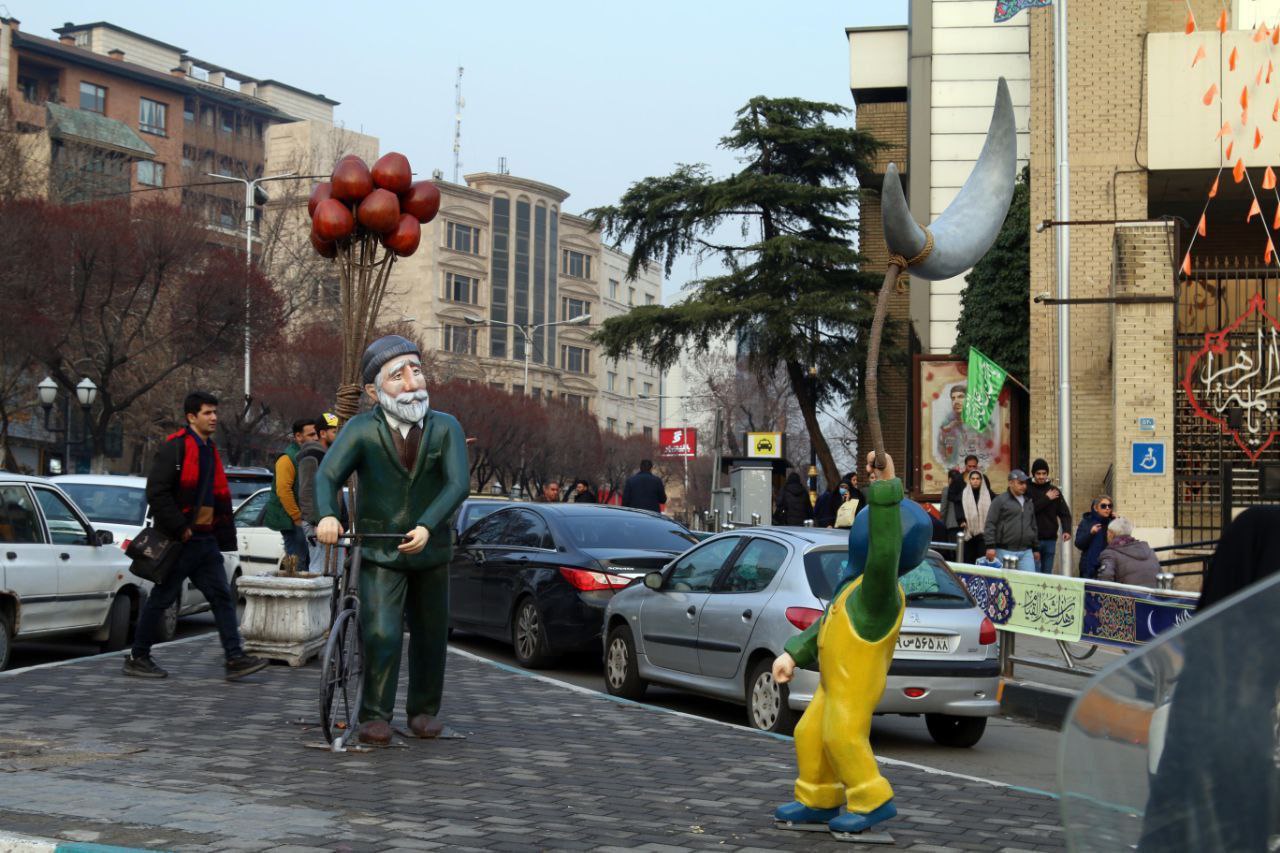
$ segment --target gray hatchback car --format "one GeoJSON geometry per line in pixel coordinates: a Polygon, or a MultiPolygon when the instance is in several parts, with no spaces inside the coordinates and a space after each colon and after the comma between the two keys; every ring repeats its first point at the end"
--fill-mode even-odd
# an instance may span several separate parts
{"type": "MultiPolygon", "coordinates": [[[[848,532],[841,529],[758,527],[725,532],[711,537],[613,597],[605,613],[604,647],[606,688],[611,694],[637,699],[650,681],[745,704],[749,724],[764,731],[789,732],[818,687],[817,671],[798,670],[789,686],[774,683],[770,666],[787,641],[818,619],[846,570],[848,532]]],[[[938,553],[930,551],[925,561],[901,578],[907,604],[890,674],[876,713],[924,715],[930,735],[940,744],[967,748],[980,741],[988,717],[997,713],[999,670],[995,629],[938,553]]]]}

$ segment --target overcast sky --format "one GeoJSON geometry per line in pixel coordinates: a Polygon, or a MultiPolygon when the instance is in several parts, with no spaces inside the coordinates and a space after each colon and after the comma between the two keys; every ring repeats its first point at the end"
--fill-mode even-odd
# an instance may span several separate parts
{"type": "MultiPolygon", "coordinates": [[[[706,162],[719,174],[734,169],[733,159],[715,144],[729,130],[735,110],[755,95],[803,97],[851,106],[846,27],[906,23],[906,0],[787,1],[661,0],[623,4],[572,2],[428,2],[376,3],[225,0],[188,7],[168,1],[107,4],[83,0],[10,1],[7,10],[31,34],[50,38],[56,25],[104,20],[185,49],[194,56],[256,78],[278,80],[337,100],[336,122],[380,138],[382,151],[403,151],[419,175],[438,168],[451,178],[456,72],[463,65],[462,173],[495,170],[504,155],[512,174],[557,185],[571,194],[564,207],[572,213],[616,201],[630,184],[647,176],[668,174],[677,163],[706,162]]],[[[668,302],[677,294],[693,267],[684,262],[665,286],[668,302]]]]}

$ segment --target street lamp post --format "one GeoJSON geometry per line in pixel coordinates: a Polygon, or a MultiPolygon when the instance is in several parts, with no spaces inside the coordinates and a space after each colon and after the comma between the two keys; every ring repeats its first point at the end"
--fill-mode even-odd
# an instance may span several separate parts
{"type": "Polygon", "coordinates": [[[529,392],[529,373],[533,342],[533,336],[536,331],[543,328],[564,325],[577,325],[589,321],[591,317],[589,313],[576,316],[567,320],[546,322],[539,324],[518,324],[464,315],[463,319],[469,326],[495,325],[511,327],[521,332],[525,340],[524,375],[523,393],[527,396],[529,392]]]}
{"type": "Polygon", "coordinates": [[[250,289],[250,279],[252,267],[252,238],[255,204],[259,199],[264,205],[268,199],[264,190],[260,188],[259,184],[275,180],[279,180],[296,177],[295,171],[276,175],[253,179],[240,178],[219,173],[205,173],[212,178],[242,183],[245,188],[245,262],[246,276],[244,302],[244,394],[246,409],[251,399],[251,355],[250,320],[251,312],[250,289]]]}
{"type": "MultiPolygon", "coordinates": [[[[64,398],[63,426],[59,428],[52,423],[52,407],[57,397],[58,385],[51,377],[47,376],[37,385],[39,402],[44,410],[44,428],[51,433],[64,435],[64,473],[69,473],[71,455],[69,395],[64,398]]],[[[98,389],[95,383],[87,377],[83,377],[75,389],[77,400],[82,408],[85,424],[85,442],[92,458],[93,448],[92,434],[90,427],[90,409],[95,401],[98,389]]]]}

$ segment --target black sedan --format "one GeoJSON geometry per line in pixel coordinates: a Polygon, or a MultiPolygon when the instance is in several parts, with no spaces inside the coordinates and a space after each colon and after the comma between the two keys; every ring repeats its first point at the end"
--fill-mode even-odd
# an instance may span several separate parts
{"type": "Polygon", "coordinates": [[[605,607],[614,593],[648,572],[661,568],[695,541],[686,527],[655,513],[604,505],[535,503],[504,508],[479,520],[461,535],[450,568],[450,627],[512,642],[518,662],[532,668],[544,666],[558,653],[588,649],[599,652],[605,607]]]}

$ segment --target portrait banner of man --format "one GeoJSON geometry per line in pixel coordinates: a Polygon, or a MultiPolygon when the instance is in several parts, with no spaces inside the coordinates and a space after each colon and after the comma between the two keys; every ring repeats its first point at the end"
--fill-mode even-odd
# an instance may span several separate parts
{"type": "Polygon", "coordinates": [[[963,410],[969,393],[968,362],[949,356],[918,356],[914,357],[916,400],[914,418],[917,452],[913,471],[915,491],[928,499],[936,499],[947,487],[949,470],[963,468],[966,457],[972,455],[978,458],[980,468],[992,483],[1004,483],[1011,468],[1011,447],[1015,446],[1013,424],[1013,407],[1010,388],[1006,386],[999,394],[995,412],[983,430],[976,430],[964,421],[963,410]]]}

